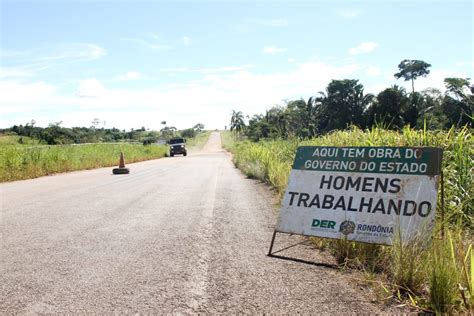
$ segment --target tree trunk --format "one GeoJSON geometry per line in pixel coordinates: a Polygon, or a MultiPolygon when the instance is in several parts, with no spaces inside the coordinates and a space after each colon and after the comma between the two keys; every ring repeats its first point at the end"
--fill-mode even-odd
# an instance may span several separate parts
{"type": "Polygon", "coordinates": [[[412,93],[414,93],[414,78],[412,78],[412,93]]]}

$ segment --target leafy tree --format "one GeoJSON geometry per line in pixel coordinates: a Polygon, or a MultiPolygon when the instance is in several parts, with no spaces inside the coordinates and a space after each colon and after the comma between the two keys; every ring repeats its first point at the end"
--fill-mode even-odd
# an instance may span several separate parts
{"type": "Polygon", "coordinates": [[[98,118],[94,118],[92,122],[92,126],[91,126],[92,128],[96,128],[98,127],[100,123],[100,119],[98,118]]]}
{"type": "Polygon", "coordinates": [[[305,101],[300,99],[300,100],[289,101],[286,106],[284,113],[285,126],[286,136],[294,137],[295,136],[300,136],[301,131],[303,126],[307,125],[307,118],[305,118],[303,113],[305,109],[305,105],[306,105],[305,101]]]}
{"type": "Polygon", "coordinates": [[[196,136],[196,130],[192,128],[190,128],[188,129],[182,130],[180,133],[182,137],[188,138],[192,138],[196,136]]]}
{"type": "Polygon", "coordinates": [[[321,93],[321,97],[315,101],[321,102],[321,108],[315,117],[318,117],[318,130],[321,132],[327,132],[336,129],[344,129],[353,124],[362,127],[366,126],[364,112],[370,105],[374,96],[371,94],[364,94],[363,85],[356,80],[344,79],[346,80],[332,80],[329,84],[325,93],[321,93]]]}
{"type": "Polygon", "coordinates": [[[163,128],[160,131],[165,139],[169,140],[169,139],[173,138],[177,130],[176,127],[169,127],[167,126],[163,128]]]}
{"type": "Polygon", "coordinates": [[[316,98],[310,97],[307,102],[302,99],[292,101],[288,102],[287,106],[284,112],[286,120],[286,127],[287,133],[291,136],[297,136],[301,138],[308,138],[317,135],[316,120],[317,113],[315,108],[316,102],[316,98]]]}
{"type": "MultiPolygon", "coordinates": [[[[61,121],[50,124],[47,128],[37,127],[31,122],[27,123],[25,126],[21,125],[15,125],[7,129],[0,130],[0,132],[12,132],[20,136],[26,136],[34,138],[38,140],[42,143],[46,143],[52,145],[60,144],[81,143],[112,142],[128,140],[131,141],[143,141],[147,139],[151,142],[155,142],[159,135],[158,131],[147,131],[144,127],[136,130],[132,128],[129,132],[115,128],[108,129],[92,127],[78,127],[66,128],[61,126],[62,122],[61,121]]],[[[173,127],[169,127],[164,131],[167,136],[172,137],[177,129],[173,127]]]]}
{"type": "Polygon", "coordinates": [[[423,106],[424,100],[422,94],[417,92],[414,92],[409,95],[409,102],[406,104],[402,114],[404,118],[405,124],[410,126],[411,127],[416,127],[417,125],[418,119],[420,115],[420,110],[423,106]]]}
{"type": "Polygon", "coordinates": [[[422,107],[419,108],[418,126],[423,126],[426,124],[427,129],[440,129],[444,128],[447,123],[447,118],[443,111],[442,105],[444,97],[442,93],[437,89],[429,88],[422,91],[424,101],[422,107]]]}
{"type": "Polygon", "coordinates": [[[459,99],[471,105],[474,104],[474,97],[473,93],[474,86],[470,87],[470,78],[458,78],[451,77],[443,79],[448,93],[452,93],[454,95],[459,99]]]}
{"type": "Polygon", "coordinates": [[[267,110],[265,116],[264,114],[264,119],[267,124],[273,128],[269,132],[269,137],[275,138],[280,137],[287,137],[287,126],[285,114],[285,108],[281,106],[275,106],[268,110],[267,110]]]}
{"type": "Polygon", "coordinates": [[[254,115],[249,121],[248,127],[246,129],[246,134],[251,140],[256,141],[260,140],[262,138],[272,138],[272,139],[276,138],[281,137],[280,131],[278,130],[277,126],[273,124],[268,121],[266,116],[262,115],[254,115]]]}
{"type": "Polygon", "coordinates": [[[403,109],[406,108],[408,101],[405,90],[395,84],[393,87],[385,89],[378,94],[375,101],[367,112],[368,114],[368,121],[369,125],[379,125],[385,128],[396,129],[403,127],[405,123],[403,115],[403,109]]]}
{"type": "Polygon", "coordinates": [[[473,126],[474,98],[473,91],[468,78],[446,78],[444,82],[447,89],[443,103],[444,112],[448,118],[449,124],[459,127],[463,125],[473,126]]]}
{"type": "Polygon", "coordinates": [[[47,144],[51,145],[66,144],[70,144],[75,142],[75,137],[71,129],[67,128],[64,128],[60,126],[62,122],[60,121],[49,125],[48,128],[43,129],[41,132],[40,138],[44,140],[47,144]]]}
{"type": "Polygon", "coordinates": [[[432,65],[420,60],[410,60],[406,59],[402,60],[398,66],[399,72],[394,74],[395,78],[399,79],[403,77],[406,82],[411,80],[412,86],[412,92],[414,92],[414,81],[419,77],[425,77],[431,72],[428,68],[432,65]]]}
{"type": "Polygon", "coordinates": [[[230,130],[237,134],[239,134],[244,131],[245,127],[244,117],[241,111],[237,111],[233,110],[232,113],[231,119],[230,130]]]}
{"type": "Polygon", "coordinates": [[[197,124],[193,127],[194,130],[199,133],[200,132],[205,129],[203,128],[205,127],[204,124],[200,123],[199,123],[197,124]]]}
{"type": "Polygon", "coordinates": [[[262,138],[268,138],[269,136],[268,130],[269,124],[264,120],[264,116],[260,114],[260,115],[255,114],[252,118],[249,119],[249,123],[247,128],[246,129],[246,134],[251,140],[256,141],[260,140],[262,138]]]}

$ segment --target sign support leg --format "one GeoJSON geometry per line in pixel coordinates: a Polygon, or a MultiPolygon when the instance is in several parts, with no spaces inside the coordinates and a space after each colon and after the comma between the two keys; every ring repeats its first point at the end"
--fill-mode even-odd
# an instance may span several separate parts
{"type": "Polygon", "coordinates": [[[444,176],[442,168],[441,171],[440,177],[441,193],[441,232],[442,238],[444,238],[445,218],[445,203],[444,184],[444,176]]]}
{"type": "Polygon", "coordinates": [[[270,246],[269,251],[267,256],[271,256],[272,254],[273,247],[275,240],[277,232],[276,229],[273,234],[270,246]]]}

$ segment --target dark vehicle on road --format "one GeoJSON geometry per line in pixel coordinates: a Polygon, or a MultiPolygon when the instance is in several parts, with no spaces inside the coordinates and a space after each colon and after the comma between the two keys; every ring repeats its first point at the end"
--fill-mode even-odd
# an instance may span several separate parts
{"type": "Polygon", "coordinates": [[[186,139],[182,138],[173,138],[168,142],[170,146],[170,156],[172,157],[176,154],[181,154],[184,156],[188,155],[187,154],[186,143],[186,139]]]}

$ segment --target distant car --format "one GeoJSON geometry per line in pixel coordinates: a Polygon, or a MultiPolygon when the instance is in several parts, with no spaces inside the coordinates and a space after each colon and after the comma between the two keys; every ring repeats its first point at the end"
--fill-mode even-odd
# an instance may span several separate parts
{"type": "Polygon", "coordinates": [[[172,157],[176,154],[182,154],[183,156],[187,156],[186,141],[186,139],[176,137],[178,138],[173,138],[168,142],[170,146],[170,156],[172,157]]]}

